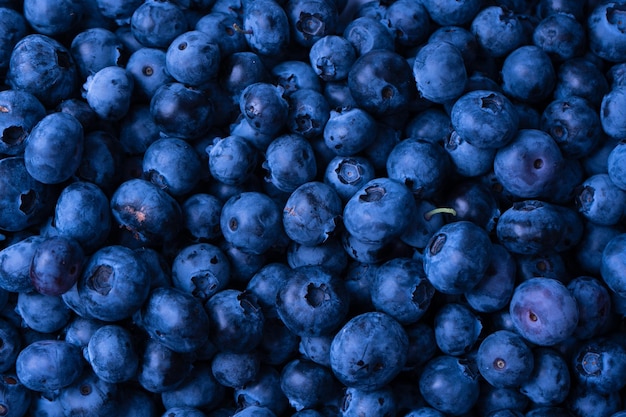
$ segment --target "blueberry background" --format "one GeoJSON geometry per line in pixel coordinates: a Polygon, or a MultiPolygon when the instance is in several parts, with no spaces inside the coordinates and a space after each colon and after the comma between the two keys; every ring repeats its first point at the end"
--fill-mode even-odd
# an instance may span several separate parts
{"type": "Polygon", "coordinates": [[[0,416],[67,417],[383,417],[622,416],[626,410],[626,1],[622,0],[0,0],[0,416]]]}

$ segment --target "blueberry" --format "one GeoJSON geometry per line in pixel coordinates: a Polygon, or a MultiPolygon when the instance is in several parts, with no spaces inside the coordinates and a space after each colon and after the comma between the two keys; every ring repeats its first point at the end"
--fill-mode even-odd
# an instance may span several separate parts
{"type": "Polygon", "coordinates": [[[542,49],[533,45],[519,46],[506,57],[502,66],[502,87],[505,93],[512,98],[525,102],[534,103],[542,100],[550,96],[553,92],[554,87],[556,83],[556,76],[554,67],[547,53],[542,49]]]}
{"type": "Polygon", "coordinates": [[[339,223],[342,212],[342,203],[336,192],[329,186],[320,182],[309,182],[302,185],[295,190],[291,194],[283,210],[283,224],[286,234],[295,242],[303,245],[312,246],[323,243],[331,236],[339,223]]]}
{"type": "Polygon", "coordinates": [[[84,137],[82,125],[75,117],[67,113],[55,112],[46,116],[35,125],[28,137],[24,151],[24,160],[27,172],[35,179],[45,184],[58,184],[70,178],[77,170],[80,164],[84,145],[84,137]]]}
{"type": "Polygon", "coordinates": [[[209,363],[200,363],[193,367],[189,373],[178,386],[170,390],[161,393],[161,399],[163,406],[167,409],[174,407],[191,407],[201,409],[211,409],[216,407],[224,397],[225,391],[224,387],[219,384],[211,372],[209,363]]]}
{"type": "Polygon", "coordinates": [[[611,180],[609,174],[597,174],[588,178],[581,184],[577,195],[575,201],[579,211],[586,219],[598,225],[611,226],[616,224],[623,218],[626,207],[626,192],[616,186],[611,180]]]}
{"type": "Polygon", "coordinates": [[[257,352],[236,353],[234,352],[223,351],[217,353],[213,358],[211,362],[211,370],[213,375],[220,384],[227,387],[236,388],[241,388],[246,384],[255,380],[258,374],[260,367],[260,358],[257,352]]]}
{"type": "Polygon", "coordinates": [[[588,43],[591,51],[606,60],[613,62],[622,62],[626,54],[623,44],[624,35],[622,18],[625,11],[623,5],[619,2],[608,2],[599,4],[592,9],[587,18],[588,43]]]}
{"type": "Polygon", "coordinates": [[[142,47],[130,55],[126,64],[126,70],[133,77],[134,85],[134,92],[138,98],[151,99],[160,86],[174,81],[174,79],[167,70],[166,61],[166,52],[157,48],[142,47]]]}
{"type": "Polygon", "coordinates": [[[485,55],[495,57],[502,57],[507,55],[522,44],[524,40],[523,26],[517,15],[511,10],[503,6],[489,6],[478,12],[471,23],[471,31],[474,35],[481,50],[485,55]]]}
{"type": "Polygon", "coordinates": [[[182,214],[179,204],[169,194],[153,183],[140,179],[132,179],[122,183],[111,197],[110,202],[113,218],[118,225],[125,228],[132,233],[134,239],[145,244],[158,246],[173,239],[180,229],[180,222],[182,214]]]}
{"type": "Polygon", "coordinates": [[[185,354],[173,351],[156,339],[150,339],[146,341],[142,351],[138,352],[139,356],[139,363],[136,376],[138,382],[142,388],[149,392],[158,394],[178,387],[191,371],[191,361],[185,354]]]}
{"type": "Polygon", "coordinates": [[[351,21],[345,28],[342,36],[348,40],[356,51],[357,57],[375,49],[383,49],[393,51],[395,46],[393,36],[383,22],[374,18],[365,16],[359,17],[351,21]]]}
{"type": "Polygon", "coordinates": [[[325,403],[331,399],[334,395],[337,383],[330,369],[321,365],[306,360],[298,359],[294,359],[286,364],[282,369],[280,382],[281,388],[288,399],[290,404],[295,410],[299,411],[306,408],[314,408],[325,403]]]}
{"type": "Polygon", "coordinates": [[[260,344],[263,334],[264,317],[261,308],[257,303],[254,295],[233,289],[226,289],[213,294],[204,305],[210,324],[209,338],[220,350],[238,353],[250,352],[260,344]]]}
{"type": "Polygon", "coordinates": [[[544,111],[541,122],[541,129],[549,133],[555,140],[566,157],[574,158],[578,158],[589,153],[599,143],[601,136],[601,132],[600,119],[596,111],[583,99],[576,97],[570,97],[565,99],[553,101],[544,111]]]}
{"type": "Polygon", "coordinates": [[[83,369],[83,361],[77,347],[61,340],[42,340],[33,343],[25,347],[19,354],[16,360],[16,373],[19,380],[25,387],[33,391],[46,392],[57,390],[68,386],[79,378],[83,369]]]}
{"type": "Polygon", "coordinates": [[[377,126],[374,118],[366,111],[360,108],[356,107],[337,111],[331,111],[330,116],[323,130],[323,135],[326,146],[339,156],[349,156],[357,154],[373,143],[376,137],[376,132],[377,126]]]}
{"type": "Polygon", "coordinates": [[[395,258],[384,263],[377,269],[370,287],[372,303],[376,310],[386,313],[402,324],[415,323],[427,312],[434,294],[434,289],[426,277],[420,262],[412,259],[395,258]]]}
{"type": "Polygon", "coordinates": [[[0,175],[3,179],[0,183],[0,229],[7,231],[21,231],[40,222],[52,212],[54,208],[53,196],[55,194],[49,185],[36,180],[28,171],[23,157],[7,157],[0,160],[0,175]]]}
{"type": "Polygon", "coordinates": [[[176,82],[161,85],[154,93],[150,102],[150,112],[159,130],[166,135],[183,139],[193,139],[202,136],[213,126],[215,110],[213,102],[205,92],[189,87],[176,82]]]}
{"type": "MultiPolygon", "coordinates": [[[[297,91],[302,89],[307,90],[313,90],[318,92],[322,91],[320,79],[309,63],[298,60],[289,60],[280,62],[271,68],[271,74],[274,78],[277,85],[283,88],[285,96],[290,96],[297,91]]],[[[306,97],[302,97],[304,100],[306,97]]]]}
{"type": "Polygon", "coordinates": [[[327,35],[335,33],[338,25],[339,17],[339,12],[334,1],[316,0],[317,1],[303,0],[288,0],[284,6],[290,25],[291,40],[304,47],[310,47],[319,39],[327,35]]]}
{"type": "Polygon", "coordinates": [[[38,33],[49,36],[54,37],[70,32],[77,28],[83,16],[84,8],[82,3],[71,0],[64,0],[59,2],[46,0],[25,0],[23,12],[25,18],[31,27],[38,33]]]}
{"type": "Polygon", "coordinates": [[[471,144],[479,148],[501,148],[513,140],[517,132],[519,120],[515,109],[507,97],[497,91],[477,90],[463,95],[453,105],[450,117],[453,127],[458,135],[471,144]]]}
{"type": "Polygon", "coordinates": [[[566,398],[570,390],[572,376],[565,360],[562,355],[555,350],[543,347],[538,347],[533,350],[533,354],[534,366],[529,378],[521,386],[520,391],[529,398],[532,403],[538,406],[555,406],[561,404],[566,398]]]}
{"type": "Polygon", "coordinates": [[[324,129],[330,117],[330,105],[322,93],[312,89],[300,87],[289,95],[289,110],[287,122],[287,128],[293,133],[301,134],[308,139],[312,139],[320,136],[324,131],[324,129]]]}
{"type": "Polygon", "coordinates": [[[208,243],[197,243],[181,249],[172,262],[172,285],[190,294],[204,302],[217,292],[223,290],[229,282],[230,276],[230,264],[228,258],[218,247],[208,243]]]}
{"type": "Polygon", "coordinates": [[[0,371],[4,373],[9,371],[13,368],[15,361],[23,346],[17,326],[12,325],[7,319],[0,319],[0,339],[3,343],[0,347],[0,371]]]}
{"type": "Polygon", "coordinates": [[[148,296],[150,281],[144,261],[134,252],[126,247],[114,245],[102,247],[89,258],[77,283],[77,290],[82,306],[91,317],[110,322],[130,317],[144,302],[148,296]]]}
{"type": "Polygon", "coordinates": [[[572,58],[561,63],[557,70],[557,82],[554,91],[554,99],[565,99],[572,96],[576,96],[586,99],[595,109],[599,106],[603,97],[609,90],[607,79],[597,66],[593,64],[590,60],[583,58],[572,58]]]}
{"type": "Polygon", "coordinates": [[[550,278],[532,278],[522,283],[516,287],[511,300],[509,310],[516,330],[527,340],[532,343],[543,346],[552,346],[566,340],[576,330],[579,316],[578,306],[576,300],[570,291],[560,282],[550,278]]]}
{"type": "Polygon", "coordinates": [[[626,99],[626,86],[619,86],[611,89],[603,98],[601,103],[600,118],[603,131],[609,136],[616,139],[620,139],[623,138],[626,131],[626,126],[621,115],[622,105],[626,99]]]}
{"type": "Polygon", "coordinates": [[[460,356],[470,352],[481,333],[483,327],[480,318],[473,313],[467,306],[456,303],[449,303],[438,309],[435,314],[433,324],[436,343],[439,349],[445,354],[455,356],[460,356]]]}
{"type": "Polygon", "coordinates": [[[201,31],[195,30],[186,32],[173,39],[167,50],[166,57],[166,68],[169,74],[177,81],[189,86],[200,87],[216,77],[218,73],[221,57],[220,49],[210,36],[201,31]]]}
{"type": "Polygon", "coordinates": [[[494,162],[494,171],[497,178],[502,184],[506,190],[521,198],[534,198],[548,196],[553,183],[564,163],[564,158],[558,146],[549,134],[535,129],[521,129],[511,143],[497,150],[494,162]]]}
{"type": "Polygon", "coordinates": [[[137,371],[139,361],[138,356],[132,345],[132,337],[129,331],[123,327],[116,325],[105,325],[96,330],[90,339],[86,351],[86,357],[94,372],[99,378],[106,382],[117,383],[127,381],[134,377],[137,371]]]}
{"type": "Polygon", "coordinates": [[[350,42],[344,37],[337,35],[326,35],[315,42],[311,47],[309,51],[309,60],[311,65],[318,76],[325,81],[339,81],[347,79],[351,71],[356,59],[356,53],[350,42]]]}
{"type": "Polygon", "coordinates": [[[444,41],[437,42],[429,42],[420,49],[415,58],[413,66],[413,73],[419,93],[425,99],[438,103],[444,103],[456,99],[463,94],[467,80],[467,74],[463,57],[460,50],[456,46],[444,41]]]}
{"type": "Polygon", "coordinates": [[[534,359],[533,354],[530,348],[520,336],[512,332],[505,330],[500,330],[488,335],[480,344],[477,355],[477,364],[480,373],[492,386],[500,388],[515,388],[519,386],[529,378],[534,366],[534,359]]]}
{"type": "Polygon", "coordinates": [[[272,140],[265,152],[265,160],[262,164],[265,174],[265,179],[280,191],[290,193],[300,186],[313,180],[317,174],[317,169],[314,151],[309,141],[299,134],[289,133],[279,136],[272,140]]]}
{"type": "Polygon", "coordinates": [[[198,349],[208,341],[208,330],[209,321],[201,302],[189,294],[174,288],[163,287],[152,290],[147,299],[141,307],[141,324],[149,334],[174,352],[189,353],[198,349]]]}
{"type": "Polygon", "coordinates": [[[143,174],[144,178],[161,188],[173,196],[178,196],[187,194],[193,190],[199,181],[201,166],[200,158],[193,147],[186,141],[178,138],[162,138],[155,141],[145,150],[142,163],[143,174]]]}
{"type": "Polygon", "coordinates": [[[609,240],[602,252],[601,267],[600,271],[602,278],[611,290],[621,296],[626,295],[626,278],[624,264],[625,260],[624,253],[626,250],[626,234],[619,234],[609,240]]]}
{"type": "Polygon", "coordinates": [[[24,91],[14,90],[5,90],[0,93],[0,105],[2,109],[0,113],[0,128],[1,132],[0,141],[0,150],[3,154],[16,156],[22,154],[26,145],[26,140],[33,127],[42,119],[46,116],[46,110],[38,99],[33,95],[24,91]]]}
{"type": "Polygon", "coordinates": [[[242,18],[244,34],[249,47],[254,52],[268,57],[280,56],[290,41],[290,27],[289,20],[285,11],[279,3],[273,0],[268,0],[254,1],[242,0],[243,14],[242,18]]]}
{"type": "Polygon", "coordinates": [[[235,25],[242,26],[241,17],[217,11],[212,11],[204,15],[199,18],[195,25],[195,30],[205,33],[210,41],[218,46],[221,58],[227,57],[233,54],[237,54],[246,49],[247,45],[243,32],[235,29],[235,25]]]}
{"type": "Polygon", "coordinates": [[[407,359],[408,339],[407,334],[399,323],[385,313],[379,312],[368,312],[356,316],[349,320],[336,334],[331,345],[330,356],[331,369],[339,381],[348,387],[371,391],[382,388],[392,380],[402,369],[407,359]]]}
{"type": "Polygon", "coordinates": [[[424,252],[424,270],[428,279],[437,290],[446,294],[460,294],[470,290],[475,287],[485,274],[492,258],[492,244],[486,231],[473,223],[465,220],[444,225],[431,237],[424,252]]]}
{"type": "Polygon", "coordinates": [[[260,133],[270,135],[276,135],[283,127],[287,121],[289,105],[287,101],[283,96],[283,89],[268,83],[258,82],[249,85],[242,90],[239,102],[240,110],[252,127],[260,133]]]}
{"type": "Polygon", "coordinates": [[[570,14],[562,13],[554,13],[544,18],[536,27],[533,34],[533,43],[541,48],[557,61],[562,61],[583,55],[586,44],[586,38],[584,29],[582,24],[570,14]]]}
{"type": "Polygon", "coordinates": [[[463,25],[471,21],[479,10],[481,6],[481,2],[476,0],[465,0],[460,2],[454,1],[446,1],[440,2],[432,0],[427,0],[424,4],[431,18],[440,25],[463,25]]]}
{"type": "Polygon", "coordinates": [[[82,266],[85,259],[83,251],[77,242],[71,238],[67,238],[59,236],[53,236],[43,240],[37,247],[33,255],[29,272],[33,286],[39,293],[50,296],[57,296],[67,291],[77,282],[78,278],[82,272],[82,266]]]}
{"type": "Polygon", "coordinates": [[[223,206],[220,219],[220,227],[226,241],[246,252],[261,254],[267,251],[277,241],[280,231],[280,212],[278,206],[266,195],[256,192],[244,192],[229,199],[223,206]]]}
{"type": "Polygon", "coordinates": [[[26,415],[29,410],[29,406],[35,399],[35,395],[24,385],[18,379],[14,373],[4,373],[1,377],[0,383],[2,387],[2,395],[0,395],[0,413],[4,413],[7,415],[12,415],[21,416],[26,415]]]}
{"type": "Polygon", "coordinates": [[[96,250],[104,243],[108,236],[111,228],[111,213],[107,196],[98,186],[90,182],[82,181],[77,181],[65,187],[58,197],[54,212],[54,226],[59,236],[78,242],[85,252],[90,253],[96,250]]]}
{"type": "Polygon", "coordinates": [[[117,65],[120,63],[123,50],[123,45],[114,33],[107,29],[95,27],[81,32],[72,39],[70,50],[75,61],[77,68],[82,80],[86,80],[88,76],[94,74],[105,67],[117,65]]]}
{"type": "Polygon", "coordinates": [[[240,415],[252,417],[273,417],[282,414],[289,406],[288,399],[282,391],[280,387],[280,381],[281,377],[279,372],[274,366],[264,365],[261,368],[257,378],[245,386],[234,391],[234,396],[240,415]],[[263,413],[258,415],[254,413],[263,413]]]}
{"type": "Polygon", "coordinates": [[[366,417],[395,415],[398,406],[391,387],[387,386],[376,390],[365,390],[351,387],[347,388],[341,404],[341,413],[342,417],[366,417]]]}
{"type": "Polygon", "coordinates": [[[368,182],[350,198],[344,207],[343,219],[346,230],[356,239],[360,241],[374,243],[382,243],[387,242],[403,233],[408,225],[415,206],[410,190],[404,184],[389,178],[382,177],[374,179],[368,182]]]}
{"type": "Polygon", "coordinates": [[[118,385],[103,381],[94,374],[92,370],[86,367],[83,373],[69,386],[61,390],[59,397],[59,401],[64,414],[71,415],[73,414],[86,413],[90,415],[105,415],[109,413],[114,413],[118,410],[119,392],[118,385]]]}
{"type": "Polygon", "coordinates": [[[56,105],[61,101],[70,97],[76,91],[77,77],[77,71],[75,63],[68,49],[53,38],[40,34],[32,34],[24,37],[17,42],[11,54],[7,76],[7,83],[14,89],[31,93],[41,101],[45,106],[56,105]]]}
{"type": "Polygon", "coordinates": [[[145,2],[134,9],[130,22],[132,35],[144,46],[148,47],[163,48],[167,48],[174,39],[186,31],[187,27],[187,23],[183,11],[174,3],[166,1],[151,0],[145,2]]]}
{"type": "Polygon", "coordinates": [[[479,381],[475,363],[470,360],[446,355],[440,355],[427,362],[422,373],[419,378],[419,385],[420,391],[427,403],[439,411],[456,415],[461,415],[469,411],[477,401],[479,396],[479,381]]]}
{"type": "Polygon", "coordinates": [[[387,157],[386,168],[389,178],[404,183],[416,197],[425,198],[432,198],[443,188],[449,175],[447,171],[450,165],[450,160],[444,150],[440,145],[414,138],[408,138],[395,145],[387,157]]]}
{"type": "Polygon", "coordinates": [[[341,326],[347,316],[349,305],[348,295],[344,282],[321,267],[315,266],[304,266],[293,270],[288,279],[282,286],[277,293],[275,304],[278,315],[290,331],[299,336],[316,336],[331,334],[341,326]]]}
{"type": "Polygon", "coordinates": [[[607,164],[607,171],[611,182],[622,190],[626,191],[626,170],[623,169],[623,163],[626,159],[626,146],[619,142],[608,155],[607,164]]]}
{"type": "Polygon", "coordinates": [[[573,356],[573,376],[584,388],[597,393],[606,395],[619,391],[626,383],[623,369],[626,364],[626,352],[622,345],[610,339],[600,338],[588,341],[578,348],[573,356]]]}
{"type": "Polygon", "coordinates": [[[524,200],[514,204],[501,215],[496,226],[498,241],[507,249],[513,253],[531,255],[550,250],[561,240],[564,232],[564,224],[556,206],[539,200],[524,200]]]}
{"type": "Polygon", "coordinates": [[[0,42],[0,68],[4,73],[9,66],[9,62],[13,48],[17,43],[18,41],[27,35],[27,22],[23,15],[12,8],[2,6],[0,9],[0,26],[5,34],[6,34],[0,42]]]}
{"type": "Polygon", "coordinates": [[[207,147],[207,151],[209,159],[209,169],[212,177],[226,184],[235,185],[240,185],[246,182],[252,174],[257,164],[258,155],[256,149],[246,140],[238,136],[232,135],[221,139],[215,138],[213,144],[207,147]]]}
{"type": "Polygon", "coordinates": [[[7,291],[16,292],[26,292],[35,290],[30,277],[30,270],[33,257],[38,247],[45,239],[42,235],[34,235],[9,245],[0,252],[0,287],[7,291]]]}
{"type": "Polygon", "coordinates": [[[411,68],[405,59],[399,54],[391,50],[383,49],[376,49],[361,54],[352,66],[348,74],[348,85],[352,96],[359,107],[377,116],[384,116],[402,112],[409,105],[416,95],[415,81],[412,75],[411,68]]]}

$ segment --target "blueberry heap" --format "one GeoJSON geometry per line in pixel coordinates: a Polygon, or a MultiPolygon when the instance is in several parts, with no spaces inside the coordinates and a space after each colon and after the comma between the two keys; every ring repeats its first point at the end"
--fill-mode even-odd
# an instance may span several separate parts
{"type": "Polygon", "coordinates": [[[626,417],[626,94],[626,1],[611,0],[0,0],[0,241],[0,416],[67,417],[474,417],[626,417]]]}

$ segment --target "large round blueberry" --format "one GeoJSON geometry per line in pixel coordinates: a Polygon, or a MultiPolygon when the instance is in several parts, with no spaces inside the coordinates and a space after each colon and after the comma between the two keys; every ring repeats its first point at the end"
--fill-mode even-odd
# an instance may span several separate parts
{"type": "Polygon", "coordinates": [[[413,197],[409,189],[403,183],[383,177],[371,180],[367,183],[349,199],[344,208],[343,217],[346,230],[355,238],[364,242],[380,243],[388,241],[402,234],[408,226],[412,212],[415,208],[413,197]]]}
{"type": "Polygon", "coordinates": [[[140,179],[132,179],[123,183],[117,188],[110,201],[113,217],[117,224],[131,232],[134,239],[148,245],[160,245],[173,239],[180,229],[180,222],[182,214],[179,204],[170,195],[153,183],[140,179]]]}
{"type": "Polygon", "coordinates": [[[342,203],[336,192],[329,186],[323,183],[312,181],[304,184],[297,188],[289,197],[283,210],[283,224],[286,234],[294,241],[302,245],[313,246],[323,243],[332,235],[339,223],[342,212],[342,203]]]}
{"type": "Polygon", "coordinates": [[[477,363],[479,371],[484,378],[493,386],[498,387],[510,387],[514,388],[519,386],[529,378],[534,366],[534,358],[531,350],[522,337],[508,330],[499,330],[487,336],[480,344],[477,355],[477,363]]]}
{"type": "Polygon", "coordinates": [[[453,105],[451,115],[452,126],[461,137],[474,146],[481,148],[499,148],[509,143],[516,135],[519,121],[517,112],[507,97],[497,91],[475,90],[460,97],[453,105]]]}
{"type": "Polygon", "coordinates": [[[79,243],[86,252],[91,253],[101,246],[109,235],[111,224],[111,213],[107,196],[98,186],[90,182],[82,181],[76,181],[64,188],[57,200],[54,212],[54,228],[60,236],[72,239],[79,243]]]}
{"type": "Polygon", "coordinates": [[[626,234],[618,234],[607,243],[602,252],[601,267],[601,275],[605,283],[616,293],[621,296],[626,296],[626,256],[626,234]]]}
{"type": "Polygon", "coordinates": [[[138,356],[132,344],[132,336],[128,330],[118,325],[106,325],[101,327],[93,334],[88,343],[86,357],[94,372],[98,377],[107,382],[116,383],[127,381],[134,377],[137,371],[139,362],[138,356]]]}
{"type": "Polygon", "coordinates": [[[26,169],[33,178],[45,184],[58,184],[70,178],[77,170],[81,161],[84,145],[83,127],[75,117],[67,113],[61,112],[55,112],[46,116],[35,125],[28,137],[24,152],[24,158],[26,169]]]}
{"type": "Polygon", "coordinates": [[[263,328],[265,319],[254,295],[234,289],[226,289],[216,293],[208,299],[204,306],[209,320],[210,341],[220,350],[241,353],[253,351],[261,342],[263,335],[263,328]]]}
{"type": "Polygon", "coordinates": [[[420,49],[415,59],[413,66],[413,73],[419,93],[425,99],[438,103],[445,103],[454,100],[463,94],[467,80],[467,74],[463,58],[459,49],[455,46],[447,42],[441,41],[437,42],[429,42],[420,49]]]}
{"type": "Polygon", "coordinates": [[[230,277],[230,264],[228,258],[218,247],[208,243],[197,243],[181,249],[172,262],[172,282],[173,286],[183,290],[204,302],[217,292],[225,288],[229,281],[230,277]]]}
{"type": "Polygon", "coordinates": [[[281,232],[281,223],[280,210],[274,201],[268,196],[259,192],[244,192],[230,198],[223,206],[220,219],[220,227],[226,241],[246,252],[257,254],[261,254],[268,250],[277,240],[281,232]]]}
{"type": "Polygon", "coordinates": [[[189,353],[197,350],[208,341],[209,333],[209,319],[200,301],[191,295],[172,287],[161,287],[153,290],[141,308],[141,323],[143,327],[150,335],[168,348],[175,352],[184,353],[189,353]]]}
{"type": "Polygon", "coordinates": [[[197,30],[186,32],[180,35],[172,41],[167,50],[166,57],[166,68],[170,75],[179,82],[189,86],[200,87],[213,79],[217,76],[219,68],[221,56],[219,47],[206,33],[197,30]]]}
{"type": "Polygon", "coordinates": [[[516,49],[507,56],[502,66],[502,87],[505,93],[514,99],[532,103],[540,101],[550,96],[554,88],[556,81],[556,76],[553,64],[548,55],[544,50],[539,47],[532,45],[524,45],[516,49]]]}
{"type": "Polygon", "coordinates": [[[429,142],[416,138],[409,138],[401,141],[393,147],[387,158],[386,167],[387,174],[390,178],[405,184],[415,196],[422,198],[431,198],[438,194],[444,186],[449,175],[448,171],[451,164],[447,154],[440,145],[429,142]]]}
{"type": "Polygon", "coordinates": [[[626,57],[626,49],[624,46],[624,41],[625,37],[623,19],[626,10],[622,2],[604,2],[593,8],[587,19],[588,38],[589,48],[596,54],[602,58],[614,62],[622,62],[626,57]]]}
{"type": "Polygon", "coordinates": [[[68,98],[75,92],[77,85],[77,73],[74,61],[68,49],[56,40],[45,35],[39,34],[32,34],[24,37],[16,44],[11,55],[7,77],[7,82],[13,89],[29,92],[39,99],[44,105],[51,106],[58,104],[62,100],[68,98]]]}
{"type": "Polygon", "coordinates": [[[295,334],[301,336],[317,336],[331,334],[343,323],[348,311],[349,304],[348,295],[344,282],[323,268],[316,266],[303,266],[293,270],[288,279],[278,291],[275,304],[278,315],[287,327],[295,334]]]}
{"type": "Polygon", "coordinates": [[[150,281],[144,261],[132,250],[122,246],[103,246],[89,258],[77,283],[78,294],[83,308],[94,318],[110,322],[117,321],[132,316],[141,306],[148,296],[150,281]]]}
{"type": "Polygon", "coordinates": [[[573,334],[577,326],[579,314],[576,300],[568,289],[559,281],[549,278],[532,278],[518,285],[513,294],[509,308],[512,320],[517,332],[530,342],[542,346],[551,346],[564,341],[573,334]]]}
{"type": "Polygon", "coordinates": [[[460,294],[470,290],[483,278],[491,261],[492,253],[492,244],[486,231],[473,223],[466,221],[460,221],[445,225],[432,236],[424,252],[424,268],[427,278],[438,291],[448,294],[460,294]]]}
{"type": "Polygon", "coordinates": [[[44,392],[57,390],[72,384],[80,375],[83,369],[83,360],[77,347],[62,340],[42,340],[30,344],[21,351],[16,360],[16,372],[20,382],[30,390],[44,392]]]}
{"type": "Polygon", "coordinates": [[[497,178],[505,189],[516,196],[523,198],[529,198],[548,197],[564,163],[564,158],[558,146],[550,135],[542,131],[534,129],[521,129],[510,143],[497,151],[494,162],[494,171],[497,178]]]}
{"type": "Polygon", "coordinates": [[[77,281],[82,271],[82,267],[85,259],[82,249],[75,239],[58,236],[51,236],[43,240],[37,247],[33,255],[30,270],[30,275],[33,286],[39,293],[52,296],[57,296],[69,290],[77,281]]]}
{"type": "Polygon", "coordinates": [[[3,110],[0,113],[0,152],[7,155],[18,155],[22,154],[26,145],[26,140],[33,127],[42,119],[46,116],[46,111],[41,102],[33,95],[24,91],[16,90],[11,89],[0,92],[0,105],[3,110]]]}
{"type": "Polygon", "coordinates": [[[379,312],[368,312],[357,316],[348,321],[336,334],[331,345],[330,356],[331,369],[340,382],[349,387],[372,391],[383,387],[390,382],[402,369],[407,359],[408,339],[407,334],[401,325],[387,314],[379,312]]]}
{"type": "Polygon", "coordinates": [[[416,322],[427,312],[434,294],[434,289],[426,277],[421,263],[416,260],[405,258],[395,258],[384,263],[377,269],[373,280],[370,285],[372,303],[377,310],[388,314],[402,324],[407,324],[416,322]]]}
{"type": "Polygon", "coordinates": [[[19,231],[39,223],[54,210],[53,198],[55,194],[50,186],[35,179],[28,171],[23,157],[7,157],[0,160],[0,208],[0,229],[7,231],[19,231]]]}
{"type": "Polygon", "coordinates": [[[419,378],[419,389],[426,402],[439,411],[456,415],[462,415],[471,409],[478,400],[479,392],[478,372],[474,369],[476,365],[470,360],[442,354],[427,362],[423,371],[419,378]]]}
{"type": "Polygon", "coordinates": [[[389,50],[379,49],[365,53],[358,58],[348,73],[348,84],[351,94],[358,106],[375,115],[382,116],[397,113],[406,109],[410,102],[416,95],[415,81],[412,76],[411,68],[405,59],[399,54],[389,50]]]}

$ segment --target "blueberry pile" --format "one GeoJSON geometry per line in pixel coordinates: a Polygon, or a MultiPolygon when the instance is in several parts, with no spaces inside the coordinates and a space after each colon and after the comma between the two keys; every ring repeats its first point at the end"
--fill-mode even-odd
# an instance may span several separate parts
{"type": "Polygon", "coordinates": [[[446,417],[626,417],[626,1],[613,0],[0,0],[0,293],[0,417],[446,417]]]}

